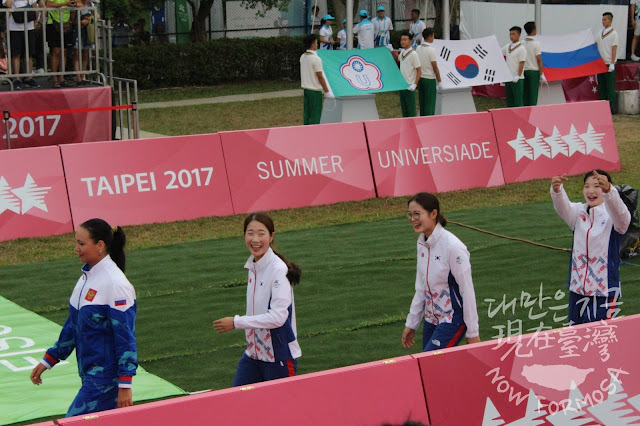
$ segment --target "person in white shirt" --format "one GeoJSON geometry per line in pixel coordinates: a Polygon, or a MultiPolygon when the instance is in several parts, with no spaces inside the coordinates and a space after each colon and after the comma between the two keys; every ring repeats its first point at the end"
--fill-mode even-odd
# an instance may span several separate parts
{"type": "Polygon", "coordinates": [[[512,82],[507,82],[505,85],[507,107],[520,107],[524,105],[523,92],[524,67],[527,55],[526,50],[520,41],[521,27],[515,26],[510,29],[510,37],[511,43],[503,47],[502,52],[506,59],[507,65],[513,76],[512,82]]]}
{"type": "Polygon", "coordinates": [[[524,81],[523,100],[524,106],[533,106],[537,105],[538,94],[540,82],[547,82],[543,72],[543,66],[541,56],[541,45],[535,38],[537,31],[535,22],[531,21],[524,24],[524,28],[527,35],[524,44],[527,55],[524,68],[524,81]]]}
{"type": "Polygon", "coordinates": [[[320,42],[320,49],[327,50],[331,50],[336,42],[333,38],[333,30],[331,26],[332,23],[335,18],[329,14],[323,16],[324,25],[322,27],[319,32],[320,42]]]}
{"type": "Polygon", "coordinates": [[[444,229],[448,222],[441,213],[438,199],[435,195],[428,193],[419,193],[409,199],[407,216],[415,232],[419,234],[417,245],[417,260],[415,292],[402,335],[402,345],[409,350],[414,344],[416,331],[423,322],[423,352],[448,348],[457,345],[465,335],[469,344],[480,342],[475,292],[472,278],[469,252],[464,244],[450,232],[444,229]]]}
{"type": "Polygon", "coordinates": [[[411,12],[411,18],[412,22],[409,28],[409,33],[411,34],[412,38],[411,46],[414,48],[418,46],[423,40],[422,32],[426,29],[426,25],[420,18],[420,9],[413,9],[411,12]]]}
{"type": "Polygon", "coordinates": [[[420,115],[423,116],[435,115],[436,96],[438,87],[442,88],[441,78],[437,62],[437,52],[432,46],[435,37],[433,28],[428,28],[423,31],[423,42],[415,49],[420,60],[421,68],[421,77],[418,84],[418,94],[420,110],[420,115]]]}
{"type": "Polygon", "coordinates": [[[245,244],[251,254],[245,265],[248,273],[246,315],[220,318],[213,323],[214,328],[219,334],[236,329],[245,329],[246,348],[239,362],[233,382],[233,387],[288,377],[295,376],[297,371],[297,360],[302,354],[297,338],[296,317],[293,286],[300,282],[301,270],[298,265],[289,261],[271,247],[275,236],[273,220],[265,213],[253,213],[246,217],[244,224],[245,244]]]}
{"type": "Polygon", "coordinates": [[[332,99],[335,97],[326,82],[323,71],[322,59],[318,57],[317,53],[318,41],[317,35],[311,34],[304,37],[304,44],[306,51],[301,55],[300,62],[301,86],[304,92],[304,99],[303,122],[304,125],[320,123],[323,105],[322,104],[322,97],[323,93],[326,98],[332,99]]]}
{"type": "Polygon", "coordinates": [[[421,75],[421,67],[420,60],[417,53],[411,46],[411,37],[408,31],[403,31],[400,41],[402,49],[398,55],[396,60],[400,65],[400,70],[408,85],[407,89],[399,91],[400,101],[403,117],[412,117],[416,116],[415,90],[419,82],[421,75]]]}
{"type": "Polygon", "coordinates": [[[640,56],[639,58],[636,54],[637,43],[640,38],[640,0],[630,0],[630,14],[631,24],[634,30],[634,34],[631,45],[631,60],[636,62],[640,60],[640,56]]]}
{"type": "Polygon", "coordinates": [[[373,20],[374,29],[375,35],[375,47],[387,47],[391,45],[390,40],[390,31],[393,31],[393,25],[391,19],[385,16],[385,10],[384,6],[379,6],[377,9],[377,16],[373,20]]]}
{"type": "Polygon", "coordinates": [[[601,100],[608,100],[610,104],[611,113],[614,114],[616,109],[615,74],[615,66],[617,59],[617,49],[619,41],[617,32],[612,26],[613,15],[609,12],[605,12],[602,16],[602,20],[603,28],[596,37],[596,43],[600,54],[605,63],[608,67],[608,72],[602,73],[597,75],[599,95],[601,100]]]}
{"type": "MultiPolygon", "coordinates": [[[[30,11],[29,6],[38,8],[46,6],[44,0],[2,0],[2,4],[7,8],[13,10],[8,19],[8,29],[10,38],[11,70],[12,74],[21,74],[20,65],[21,59],[25,57],[25,73],[33,75],[32,60],[36,53],[36,31],[33,24],[39,19],[40,12],[30,11]],[[25,40],[25,25],[27,30],[25,40]],[[26,60],[28,52],[28,61],[26,60]]],[[[16,79],[13,82],[13,90],[21,90],[23,82],[27,87],[34,88],[40,87],[32,75],[24,78],[24,80],[16,79]]]]}
{"type": "Polygon", "coordinates": [[[359,14],[361,21],[359,24],[353,27],[353,33],[357,36],[358,40],[358,47],[361,49],[375,48],[374,40],[375,38],[374,26],[372,22],[368,19],[368,12],[365,10],[361,10],[359,14]]]}
{"type": "Polygon", "coordinates": [[[343,24],[342,29],[338,32],[337,37],[337,38],[339,42],[339,50],[347,50],[347,45],[346,24],[346,19],[343,19],[343,24]]]}

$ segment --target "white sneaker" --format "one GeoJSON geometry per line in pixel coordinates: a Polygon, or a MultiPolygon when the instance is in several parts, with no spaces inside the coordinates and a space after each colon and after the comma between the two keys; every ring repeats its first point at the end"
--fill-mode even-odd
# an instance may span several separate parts
{"type": "Polygon", "coordinates": [[[631,60],[636,62],[640,61],[640,57],[636,56],[638,55],[632,54],[631,56],[631,60]]]}
{"type": "Polygon", "coordinates": [[[44,69],[43,68],[39,68],[36,70],[35,71],[36,74],[40,74],[44,73],[44,69]]]}

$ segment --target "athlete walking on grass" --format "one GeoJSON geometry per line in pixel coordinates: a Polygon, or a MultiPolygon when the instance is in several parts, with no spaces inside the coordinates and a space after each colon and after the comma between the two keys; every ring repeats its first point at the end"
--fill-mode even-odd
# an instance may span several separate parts
{"type": "Polygon", "coordinates": [[[222,333],[236,329],[244,329],[247,346],[239,362],[232,386],[238,386],[292,376],[297,372],[297,360],[301,355],[301,350],[297,340],[296,319],[292,285],[299,284],[301,271],[297,264],[288,262],[286,258],[271,248],[275,236],[273,220],[266,213],[253,213],[244,220],[245,243],[251,254],[245,265],[248,275],[246,315],[222,318],[214,321],[213,326],[217,332],[222,333]]]}
{"type": "Polygon", "coordinates": [[[402,345],[406,348],[411,348],[415,342],[414,336],[421,322],[423,322],[423,352],[431,351],[456,346],[466,334],[468,344],[480,342],[478,319],[474,289],[471,272],[470,255],[465,245],[456,237],[444,228],[448,223],[440,211],[439,202],[435,195],[428,193],[419,193],[409,199],[407,216],[416,233],[420,234],[417,244],[417,269],[415,287],[415,292],[402,336],[402,345]]]}
{"type": "Polygon", "coordinates": [[[567,287],[569,288],[569,325],[579,324],[613,318],[618,314],[617,302],[621,294],[620,287],[619,268],[620,264],[619,249],[624,234],[627,230],[631,220],[631,216],[607,172],[597,169],[584,175],[583,195],[586,203],[571,203],[564,189],[563,182],[568,180],[567,175],[556,176],[551,179],[551,196],[555,210],[573,231],[573,243],[567,287]]]}
{"type": "Polygon", "coordinates": [[[65,360],[75,348],[82,387],[67,412],[67,417],[96,412],[133,405],[132,394],[132,379],[138,366],[135,327],[137,304],[135,290],[124,274],[125,266],[124,246],[126,238],[122,229],[116,226],[112,227],[101,219],[92,219],[83,223],[76,232],[76,252],[83,263],[82,274],[75,287],[69,301],[69,315],[63,326],[59,339],[46,353],[41,362],[32,369],[31,380],[36,385],[42,384],[41,376],[44,371],[53,367],[61,360],[65,360]]]}

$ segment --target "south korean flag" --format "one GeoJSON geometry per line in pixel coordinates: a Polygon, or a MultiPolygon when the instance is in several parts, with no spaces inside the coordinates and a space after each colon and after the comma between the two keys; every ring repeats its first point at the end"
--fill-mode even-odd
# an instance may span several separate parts
{"type": "Polygon", "coordinates": [[[513,77],[507,66],[500,47],[495,36],[491,36],[483,38],[468,40],[445,40],[435,39],[432,45],[435,49],[437,54],[437,63],[444,88],[445,89],[479,86],[512,81],[513,77]]]}

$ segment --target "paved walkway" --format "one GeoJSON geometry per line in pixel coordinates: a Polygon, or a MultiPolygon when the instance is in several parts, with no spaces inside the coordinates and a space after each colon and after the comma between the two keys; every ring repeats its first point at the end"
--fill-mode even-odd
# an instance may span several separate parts
{"type": "Polygon", "coordinates": [[[263,93],[245,94],[193,99],[174,101],[144,103],[138,104],[138,109],[162,108],[209,104],[214,104],[236,102],[254,101],[258,100],[278,98],[297,97],[301,97],[304,92],[300,89],[295,89],[293,90],[288,90],[268,92],[263,93]]]}

